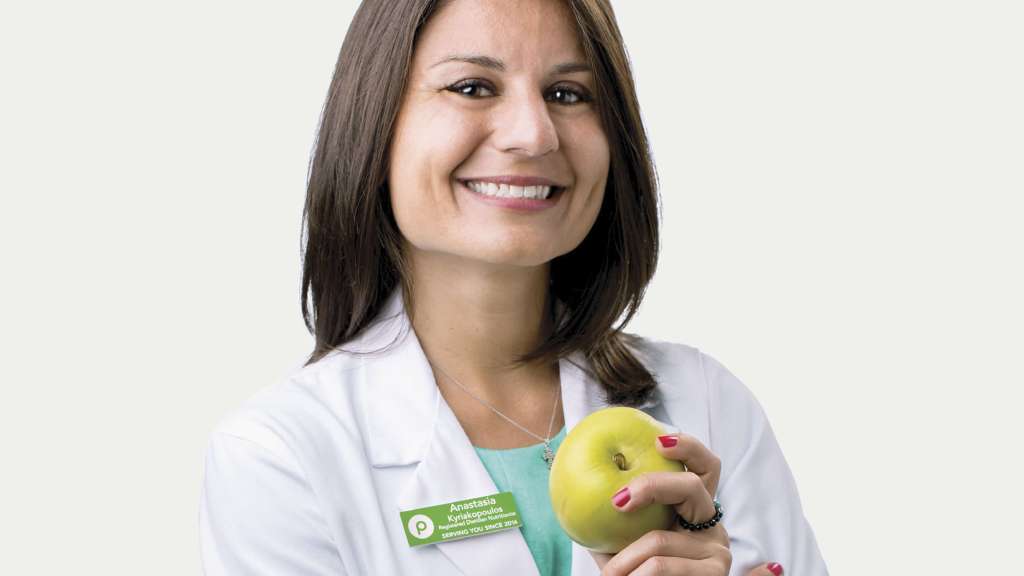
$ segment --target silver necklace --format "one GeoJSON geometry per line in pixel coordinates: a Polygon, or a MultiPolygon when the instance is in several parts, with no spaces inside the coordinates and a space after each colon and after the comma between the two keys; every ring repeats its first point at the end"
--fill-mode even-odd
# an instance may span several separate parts
{"type": "Polygon", "coordinates": [[[547,435],[546,438],[537,435],[510,418],[497,409],[492,405],[475,394],[463,385],[456,379],[438,366],[432,364],[439,372],[476,400],[510,423],[529,435],[543,442],[544,448],[542,456],[549,470],[551,468],[554,457],[554,453],[551,448],[550,444],[552,428],[560,398],[560,385],[556,388],[555,401],[553,407],[547,435]]]}

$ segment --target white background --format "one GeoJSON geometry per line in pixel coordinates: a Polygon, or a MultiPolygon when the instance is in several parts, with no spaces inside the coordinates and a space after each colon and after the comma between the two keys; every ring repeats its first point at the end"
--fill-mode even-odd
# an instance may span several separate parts
{"type": "MultiPolygon", "coordinates": [[[[1020,457],[1024,274],[1022,270],[1024,167],[1024,16],[1018,2],[875,0],[839,3],[802,1],[707,3],[621,0],[614,2],[632,62],[661,180],[665,243],[659,271],[632,331],[696,346],[719,359],[751,388],[766,409],[795,475],[825,558],[834,574],[1002,574],[1020,571],[1020,457]]],[[[302,362],[312,345],[299,315],[299,229],[308,157],[338,50],[355,6],[352,2],[34,2],[0,9],[0,246],[2,267],[0,393],[0,574],[198,574],[197,504],[205,438],[222,415],[302,362]]]]}

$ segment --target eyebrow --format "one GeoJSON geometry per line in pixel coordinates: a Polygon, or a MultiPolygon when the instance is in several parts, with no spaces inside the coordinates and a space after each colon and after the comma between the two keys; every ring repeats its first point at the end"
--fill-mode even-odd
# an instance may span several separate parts
{"type": "MultiPolygon", "coordinates": [[[[492,57],[480,55],[450,55],[429,66],[432,68],[446,63],[455,62],[464,62],[503,72],[505,71],[505,64],[500,60],[492,57]]],[[[575,72],[591,72],[591,68],[587,63],[581,62],[566,62],[554,66],[552,69],[552,74],[567,74],[575,72]]]]}

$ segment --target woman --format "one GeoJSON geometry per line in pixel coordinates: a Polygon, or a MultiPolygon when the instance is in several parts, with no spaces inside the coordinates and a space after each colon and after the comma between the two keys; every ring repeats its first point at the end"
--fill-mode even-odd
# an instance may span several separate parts
{"type": "Polygon", "coordinates": [[[607,0],[366,0],[354,17],[337,62],[311,169],[307,198],[303,312],[317,342],[308,364],[286,382],[263,391],[222,422],[210,440],[201,513],[203,563],[209,574],[780,574],[782,565],[801,576],[826,573],[811,531],[802,514],[795,485],[762,410],[748,390],[719,363],[693,348],[628,337],[616,329],[636,311],[655,266],[658,242],[655,182],[627,59],[607,0]],[[586,414],[610,404],[634,405],[684,432],[659,439],[662,455],[684,461],[691,471],[639,477],[614,495],[614,505],[625,513],[656,502],[674,506],[681,522],[701,523],[716,516],[715,496],[725,511],[721,522],[702,530],[675,529],[651,532],[613,556],[590,552],[569,540],[554,521],[547,495],[545,448],[557,453],[562,437],[586,414]],[[521,528],[417,547],[399,513],[506,491],[513,492],[522,518],[521,528]]]}

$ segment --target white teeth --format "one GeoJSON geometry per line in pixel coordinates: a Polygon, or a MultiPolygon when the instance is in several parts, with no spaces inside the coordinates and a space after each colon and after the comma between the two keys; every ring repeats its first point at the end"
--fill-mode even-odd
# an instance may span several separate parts
{"type": "Polygon", "coordinates": [[[485,195],[496,197],[540,199],[545,199],[552,193],[552,187],[548,186],[512,186],[505,184],[499,184],[487,182],[474,182],[472,181],[467,183],[468,187],[475,192],[485,195]]]}

